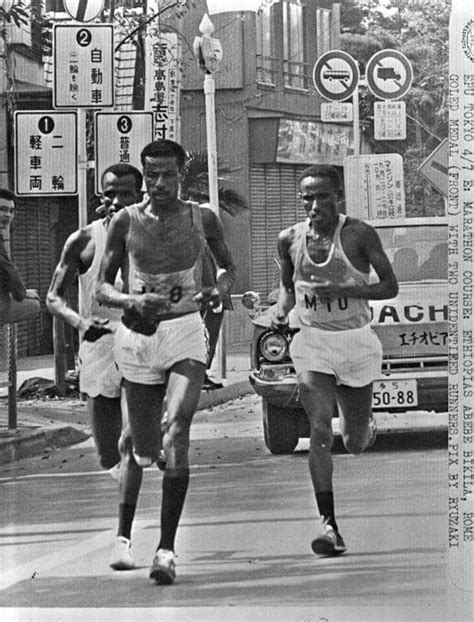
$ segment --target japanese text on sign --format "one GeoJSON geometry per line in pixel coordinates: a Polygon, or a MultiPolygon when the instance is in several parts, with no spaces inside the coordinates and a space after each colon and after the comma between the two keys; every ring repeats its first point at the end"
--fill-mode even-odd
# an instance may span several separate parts
{"type": "Polygon", "coordinates": [[[403,173],[402,159],[399,154],[372,154],[363,156],[349,156],[344,163],[344,178],[346,193],[346,213],[362,218],[377,219],[391,219],[405,217],[405,203],[403,173]]]}
{"type": "Polygon", "coordinates": [[[75,194],[77,190],[77,175],[76,171],[77,157],[77,143],[76,112],[46,114],[42,112],[16,112],[15,117],[15,182],[17,195],[38,195],[75,194]]]}
{"type": "Polygon", "coordinates": [[[54,104],[56,108],[67,107],[109,107],[113,105],[113,27],[108,25],[80,27],[68,25],[56,25],[54,29],[53,51],[54,57],[54,104]]]}
{"type": "Polygon", "coordinates": [[[155,138],[165,138],[173,140],[179,140],[180,134],[179,119],[180,115],[179,104],[179,92],[181,81],[181,50],[179,41],[176,33],[166,33],[156,34],[150,33],[146,41],[146,51],[148,62],[146,63],[147,71],[145,86],[145,108],[152,111],[154,115],[155,138]]]}
{"type": "Polygon", "coordinates": [[[118,162],[132,165],[140,169],[140,155],[142,147],[153,140],[153,116],[151,112],[140,111],[136,112],[117,113],[109,112],[95,112],[95,145],[96,149],[95,188],[97,194],[101,193],[100,179],[103,172],[108,166],[118,162]]]}

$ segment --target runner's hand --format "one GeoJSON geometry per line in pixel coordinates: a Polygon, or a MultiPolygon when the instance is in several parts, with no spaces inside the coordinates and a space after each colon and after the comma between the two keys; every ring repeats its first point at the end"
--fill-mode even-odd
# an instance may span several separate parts
{"type": "Polygon", "coordinates": [[[203,309],[207,307],[214,309],[218,308],[221,303],[219,292],[216,287],[204,287],[201,291],[194,296],[193,300],[198,302],[200,308],[203,309]]]}
{"type": "Polygon", "coordinates": [[[83,332],[83,339],[86,341],[94,342],[101,338],[104,335],[113,332],[110,326],[108,326],[110,320],[106,319],[93,318],[90,320],[88,320],[83,324],[84,328],[81,328],[81,332],[83,332]]]}
{"type": "Polygon", "coordinates": [[[150,321],[155,321],[158,315],[165,311],[169,311],[170,305],[169,297],[159,294],[150,292],[148,293],[138,294],[133,297],[133,307],[143,319],[150,321]]]}
{"type": "Polygon", "coordinates": [[[272,318],[270,325],[272,329],[278,332],[284,333],[289,330],[289,320],[287,315],[277,315],[272,318]]]}
{"type": "Polygon", "coordinates": [[[316,284],[313,286],[314,292],[318,299],[323,303],[327,303],[331,301],[340,297],[344,296],[345,292],[342,286],[336,284],[330,283],[325,284],[316,284]]]}

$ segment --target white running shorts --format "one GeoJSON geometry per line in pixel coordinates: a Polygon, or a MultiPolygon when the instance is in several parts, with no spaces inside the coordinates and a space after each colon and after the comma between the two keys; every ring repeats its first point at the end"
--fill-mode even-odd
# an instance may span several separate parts
{"type": "Polygon", "coordinates": [[[102,395],[108,398],[113,398],[120,397],[120,391],[122,376],[115,362],[114,355],[114,333],[103,335],[103,336],[95,342],[91,342],[83,340],[80,347],[78,356],[79,362],[79,379],[80,391],[93,398],[102,395]]]}
{"type": "Polygon", "coordinates": [[[168,320],[161,321],[153,335],[147,336],[130,330],[121,323],[115,334],[115,358],[124,377],[129,381],[142,384],[164,384],[166,379],[166,372],[177,362],[187,359],[192,359],[206,364],[207,360],[208,342],[205,327],[200,315],[196,312],[168,320]]]}
{"type": "Polygon", "coordinates": [[[328,331],[312,327],[302,326],[300,331],[295,335],[290,345],[290,352],[297,374],[307,371],[319,372],[335,376],[337,385],[341,384],[353,387],[360,387],[365,386],[380,377],[382,365],[382,345],[372,328],[368,324],[361,328],[338,331],[328,331]]]}

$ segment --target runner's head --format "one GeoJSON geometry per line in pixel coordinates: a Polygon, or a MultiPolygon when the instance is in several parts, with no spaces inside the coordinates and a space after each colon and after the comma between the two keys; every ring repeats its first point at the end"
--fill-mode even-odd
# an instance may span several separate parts
{"type": "Polygon", "coordinates": [[[182,179],[186,156],[184,149],[176,142],[169,140],[158,140],[150,143],[141,151],[141,159],[146,187],[153,206],[161,208],[172,208],[179,196],[180,183],[182,179]]]}
{"type": "Polygon", "coordinates": [[[101,215],[105,215],[109,220],[122,208],[137,202],[141,200],[141,190],[143,181],[143,177],[140,171],[136,168],[128,164],[119,163],[108,167],[102,172],[101,181],[103,205],[101,205],[101,215]]]}
{"type": "Polygon", "coordinates": [[[340,178],[337,169],[331,166],[325,165],[313,165],[304,169],[299,178],[299,196],[302,200],[304,208],[309,218],[313,228],[322,232],[332,233],[338,221],[338,210],[337,206],[340,198],[341,191],[340,178]]]}

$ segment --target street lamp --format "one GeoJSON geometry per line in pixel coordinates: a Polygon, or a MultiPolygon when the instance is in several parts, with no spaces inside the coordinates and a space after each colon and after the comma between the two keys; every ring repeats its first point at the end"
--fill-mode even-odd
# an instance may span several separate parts
{"type": "MultiPolygon", "coordinates": [[[[193,50],[200,68],[204,73],[204,84],[208,162],[209,201],[211,209],[219,216],[218,183],[217,154],[217,146],[215,112],[215,85],[213,73],[218,70],[222,55],[222,48],[219,40],[211,37],[215,27],[206,13],[200,24],[199,29],[202,35],[201,37],[196,37],[193,43],[193,50]]],[[[223,325],[222,323],[220,335],[216,350],[217,368],[221,378],[226,378],[226,355],[223,325]]]]}
{"type": "Polygon", "coordinates": [[[219,213],[218,192],[217,149],[215,111],[215,85],[213,74],[219,67],[219,63],[222,58],[222,48],[219,40],[211,37],[214,30],[214,25],[206,13],[200,24],[199,29],[203,37],[196,37],[193,44],[193,50],[198,61],[199,67],[204,71],[204,86],[206,117],[206,127],[208,160],[209,192],[210,206],[217,214],[219,213]]]}

